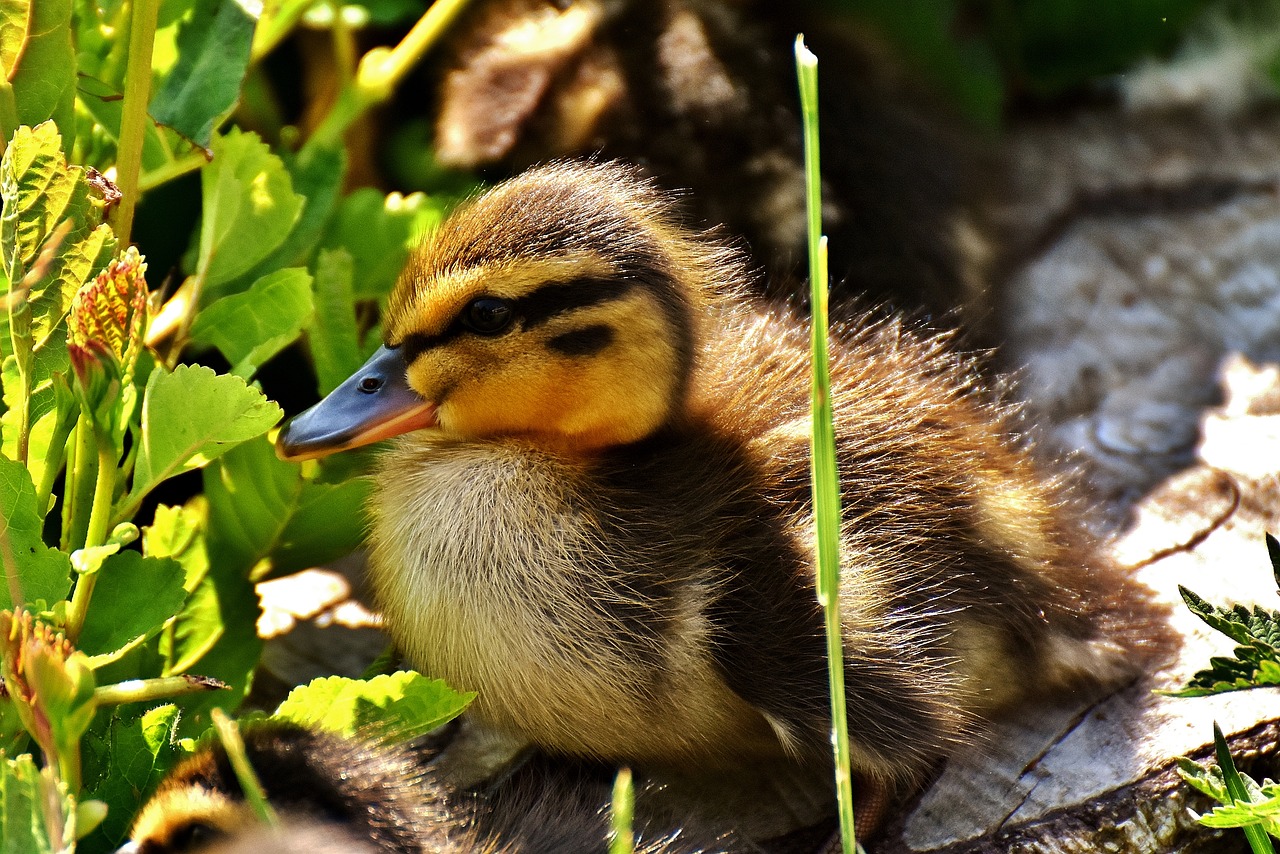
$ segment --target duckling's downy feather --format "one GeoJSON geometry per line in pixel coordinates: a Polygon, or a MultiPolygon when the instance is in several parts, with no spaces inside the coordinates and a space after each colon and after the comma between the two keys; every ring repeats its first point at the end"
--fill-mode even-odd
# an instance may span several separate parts
{"type": "MultiPolygon", "coordinates": [[[[382,459],[374,499],[372,582],[393,637],[416,667],[478,694],[473,715],[553,751],[657,766],[728,765],[768,756],[821,757],[828,753],[827,689],[819,607],[814,599],[808,457],[808,332],[800,318],[741,297],[744,268],[736,255],[714,240],[682,231],[667,199],[622,166],[562,163],[527,172],[463,207],[417,251],[391,300],[386,326],[388,347],[404,352],[409,385],[438,411],[438,426],[404,435],[382,459]]],[[[1060,486],[1035,470],[1013,412],[977,387],[975,368],[936,338],[920,337],[894,321],[866,321],[837,328],[832,349],[832,389],[842,490],[842,609],[855,771],[872,779],[911,779],[966,737],[983,718],[1020,700],[1085,679],[1114,684],[1131,668],[1122,657],[1120,625],[1147,620],[1142,590],[1109,566],[1079,535],[1060,486]]]]}

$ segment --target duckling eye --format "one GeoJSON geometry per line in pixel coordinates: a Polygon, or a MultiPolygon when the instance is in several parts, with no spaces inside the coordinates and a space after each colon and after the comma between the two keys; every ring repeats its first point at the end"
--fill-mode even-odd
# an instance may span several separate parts
{"type": "Polygon", "coordinates": [[[368,376],[361,380],[358,387],[361,392],[371,394],[376,392],[382,387],[383,383],[382,379],[374,376],[368,376]]]}
{"type": "Polygon", "coordinates": [[[505,330],[514,318],[514,312],[509,301],[501,298],[483,297],[474,300],[465,307],[460,318],[463,326],[479,335],[495,335],[505,330]]]}

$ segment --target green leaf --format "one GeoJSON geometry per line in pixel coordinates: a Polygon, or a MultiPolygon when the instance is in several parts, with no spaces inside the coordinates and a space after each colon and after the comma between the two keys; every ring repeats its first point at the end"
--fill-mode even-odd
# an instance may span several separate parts
{"type": "Polygon", "coordinates": [[[205,546],[205,527],[207,520],[206,502],[200,497],[181,507],[159,505],[156,509],[152,524],[143,529],[143,554],[149,557],[170,557],[178,561],[184,572],[183,587],[189,593],[195,589],[209,569],[208,557],[205,546]]]}
{"type": "Polygon", "coordinates": [[[191,337],[197,343],[215,346],[232,364],[231,373],[249,379],[256,372],[257,368],[297,339],[312,318],[311,276],[303,268],[288,268],[268,275],[258,281],[246,292],[223,297],[200,312],[191,328],[191,337]]]}
{"type": "MultiPolygon", "coordinates": [[[[1220,727],[1214,722],[1214,736],[1215,752],[1229,798],[1236,804],[1252,804],[1258,800],[1258,786],[1250,779],[1246,784],[1245,779],[1237,770],[1220,727]]],[[[1255,825],[1242,828],[1256,854],[1274,854],[1274,849],[1264,828],[1255,825]]]]}
{"type": "MultiPolygon", "coordinates": [[[[27,469],[18,462],[0,457],[0,520],[6,523],[1,530],[7,532],[9,546],[17,571],[16,583],[23,601],[19,604],[29,605],[41,599],[50,604],[65,599],[70,586],[71,574],[70,559],[66,553],[47,547],[42,540],[42,514],[37,513],[34,488],[27,469]]],[[[0,609],[12,607],[9,584],[0,585],[0,609]]]]}
{"type": "Polygon", "coordinates": [[[360,348],[354,305],[355,301],[353,285],[354,269],[352,256],[345,249],[321,250],[316,263],[315,294],[315,319],[308,332],[308,338],[317,376],[319,394],[326,395],[357,370],[365,360],[360,348]]]}
{"type": "Polygon", "coordinates": [[[301,467],[280,460],[265,437],[242,445],[205,470],[204,489],[210,508],[209,550],[213,560],[221,565],[248,572],[265,559],[269,561],[271,573],[277,575],[325,563],[350,552],[362,542],[368,521],[364,506],[371,487],[368,478],[358,477],[334,484],[306,480],[301,467]]]}
{"type": "MultiPolygon", "coordinates": [[[[11,86],[15,112],[6,118],[19,124],[33,125],[52,119],[69,134],[74,127],[76,59],[71,30],[72,0],[9,0],[0,6],[0,69],[11,86]]],[[[6,140],[13,134],[16,126],[6,123],[1,130],[6,140]]],[[[68,149],[73,140],[66,139],[68,149]]]]}
{"type": "Polygon", "coordinates": [[[101,223],[101,202],[93,197],[82,168],[66,164],[57,127],[48,122],[33,129],[25,127],[18,129],[0,161],[0,191],[5,203],[0,219],[0,251],[10,282],[21,282],[42,252],[50,248],[49,239],[64,221],[70,222],[70,230],[52,253],[46,273],[32,284],[28,297],[32,313],[33,345],[42,347],[66,313],[76,290],[114,257],[117,242],[109,228],[101,223]]]}
{"type": "Polygon", "coordinates": [[[172,624],[172,630],[161,634],[158,652],[165,661],[162,676],[192,672],[222,680],[231,690],[191,695],[177,701],[184,714],[182,725],[184,735],[196,735],[209,725],[207,714],[212,707],[234,708],[245,696],[254,669],[261,655],[262,645],[255,628],[259,613],[258,600],[245,568],[211,551],[207,543],[207,501],[199,496],[180,509],[167,508],[157,512],[155,524],[144,533],[144,547],[149,555],[166,555],[180,561],[186,571],[186,586],[191,592],[172,624]]]}
{"type": "Polygon", "coordinates": [[[295,225],[284,242],[254,267],[235,281],[227,284],[226,289],[233,292],[243,290],[247,284],[284,267],[307,265],[335,209],[346,174],[346,152],[340,147],[331,148],[319,145],[309,145],[296,155],[284,154],[284,162],[292,179],[294,190],[304,198],[304,207],[295,225]]]}
{"type": "Polygon", "coordinates": [[[214,139],[211,145],[215,160],[202,171],[202,216],[196,274],[204,279],[207,299],[219,295],[218,286],[243,274],[281,245],[299,218],[304,199],[293,191],[291,178],[281,162],[256,135],[233,128],[225,135],[214,139]]]}
{"type": "Polygon", "coordinates": [[[215,374],[210,368],[199,366],[179,366],[172,374],[157,369],[150,377],[142,405],[142,436],[135,467],[133,486],[123,505],[131,511],[151,489],[169,477],[201,467],[245,441],[262,434],[279,420],[282,413],[279,407],[238,377],[215,374]]]}
{"type": "Polygon", "coordinates": [[[14,759],[0,757],[0,851],[28,854],[51,854],[55,851],[69,850],[74,840],[74,825],[72,803],[64,784],[54,784],[50,768],[43,772],[37,769],[30,754],[24,754],[14,759]],[[56,806],[61,812],[65,823],[62,838],[51,844],[42,807],[45,802],[44,791],[56,791],[56,806]]]}
{"type": "Polygon", "coordinates": [[[247,573],[274,549],[300,497],[303,483],[299,467],[278,459],[270,443],[264,438],[240,446],[204,471],[204,488],[210,509],[209,548],[215,564],[232,568],[238,573],[247,573]]]}
{"type": "Polygon", "coordinates": [[[190,17],[179,26],[177,38],[178,61],[150,102],[149,111],[156,122],[172,128],[202,147],[208,148],[214,131],[234,110],[248,66],[255,21],[236,0],[196,0],[190,17]]]}
{"type": "Polygon", "coordinates": [[[276,546],[269,555],[273,574],[280,575],[326,564],[353,551],[362,544],[370,523],[366,508],[373,484],[369,477],[356,477],[339,484],[325,484],[308,481],[304,483],[293,512],[277,538],[276,546]]]}
{"type": "Polygon", "coordinates": [[[77,643],[81,650],[93,656],[105,655],[134,645],[141,640],[158,632],[166,621],[180,610],[187,596],[183,587],[184,573],[180,563],[170,558],[145,558],[133,550],[110,556],[101,568],[83,629],[77,643]]]}
{"type": "Polygon", "coordinates": [[[306,726],[328,730],[345,736],[366,735],[373,732],[403,741],[422,735],[459,715],[474,698],[474,693],[457,693],[440,680],[429,679],[413,671],[402,671],[365,680],[358,680],[335,676],[319,678],[306,685],[294,689],[276,711],[275,716],[306,726]]]}
{"type": "Polygon", "coordinates": [[[81,843],[85,848],[113,851],[123,840],[137,807],[148,798],[168,770],[181,755],[175,743],[179,712],[178,706],[167,704],[147,711],[141,715],[123,713],[120,708],[114,709],[108,726],[95,726],[84,739],[86,790],[90,796],[106,803],[109,808],[107,818],[98,829],[81,843]]]}
{"type": "Polygon", "coordinates": [[[1212,657],[1208,668],[1197,672],[1182,690],[1164,693],[1174,696],[1194,697],[1264,686],[1280,685],[1280,612],[1268,611],[1256,606],[1251,610],[1242,605],[1225,608],[1217,608],[1186,588],[1179,586],[1181,595],[1189,610],[1207,624],[1240,644],[1234,651],[1234,657],[1212,657]]]}
{"type": "Polygon", "coordinates": [[[343,200],[321,245],[325,248],[344,248],[350,253],[360,274],[355,283],[356,299],[380,299],[390,292],[406,262],[409,250],[425,231],[438,225],[444,217],[446,204],[439,200],[431,199],[420,193],[404,196],[394,193],[385,196],[372,188],[363,188],[353,192],[343,200]]]}

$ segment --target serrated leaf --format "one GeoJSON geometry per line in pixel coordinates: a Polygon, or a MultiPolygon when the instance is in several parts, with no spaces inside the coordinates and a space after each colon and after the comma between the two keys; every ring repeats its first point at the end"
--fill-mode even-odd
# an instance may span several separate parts
{"type": "Polygon", "coordinates": [[[148,492],[165,479],[201,467],[245,441],[262,434],[280,419],[282,410],[259,391],[248,386],[238,377],[217,374],[204,366],[180,366],[171,374],[158,369],[151,374],[142,404],[141,441],[135,466],[133,486],[124,505],[134,508],[148,492]]]}
{"type": "Polygon", "coordinates": [[[406,262],[409,251],[423,233],[441,222],[446,211],[446,202],[430,198],[418,192],[405,197],[394,193],[386,196],[370,188],[363,188],[353,192],[342,201],[321,245],[325,248],[342,248],[350,253],[360,274],[355,283],[355,298],[363,300],[380,299],[390,292],[406,262]]]}
{"type": "Polygon", "coordinates": [[[166,772],[180,756],[175,740],[179,714],[178,706],[167,704],[147,711],[140,715],[124,713],[118,708],[114,710],[108,726],[93,728],[84,740],[86,790],[90,796],[106,803],[109,808],[106,820],[81,844],[95,850],[112,850],[121,843],[137,808],[153,791],[166,772]]]}
{"type": "Polygon", "coordinates": [[[5,203],[0,219],[0,250],[10,282],[20,282],[44,249],[49,238],[64,221],[72,223],[43,276],[32,284],[28,297],[32,315],[32,340],[35,348],[43,347],[69,308],[72,297],[82,284],[108,263],[115,254],[116,241],[109,227],[101,224],[100,202],[93,199],[82,168],[66,165],[57,129],[50,121],[35,128],[19,127],[0,162],[0,191],[5,203]]]}
{"type": "Polygon", "coordinates": [[[276,711],[274,717],[348,736],[367,735],[373,731],[401,742],[424,734],[459,715],[476,695],[454,691],[441,680],[430,679],[412,671],[401,671],[364,680],[358,680],[335,676],[318,678],[307,685],[295,688],[276,711]]]}
{"type": "MultiPolygon", "coordinates": [[[[35,125],[50,119],[69,132],[74,126],[74,111],[76,72],[75,50],[72,38],[72,1],[67,0],[8,0],[0,8],[0,70],[12,87],[17,123],[25,125],[35,125]]],[[[12,135],[15,127],[3,127],[4,138],[12,135]]],[[[73,140],[67,138],[66,144],[69,149],[73,140]]]]}
{"type": "Polygon", "coordinates": [[[352,257],[345,249],[321,250],[317,258],[315,282],[315,319],[308,331],[308,340],[316,371],[319,395],[325,396],[356,371],[363,363],[354,308],[354,265],[352,257]]]}
{"type": "Polygon", "coordinates": [[[24,754],[14,759],[0,757],[0,851],[28,854],[51,854],[55,851],[69,850],[74,838],[74,825],[72,804],[64,784],[52,784],[51,771],[40,772],[29,754],[24,754]],[[56,805],[61,811],[65,823],[62,838],[51,844],[42,806],[46,800],[44,792],[49,789],[56,792],[56,805]]]}
{"type": "Polygon", "coordinates": [[[235,108],[248,65],[255,21],[235,0],[196,0],[190,17],[179,25],[176,44],[178,61],[150,102],[149,111],[156,122],[172,128],[202,147],[208,148],[214,131],[235,108]]]}
{"type": "Polygon", "coordinates": [[[131,647],[141,640],[158,632],[166,621],[180,610],[187,596],[183,587],[184,573],[179,563],[171,558],[145,558],[133,550],[109,556],[101,567],[83,629],[77,643],[81,650],[92,656],[108,655],[131,647]]]}
{"type": "Polygon", "coordinates": [[[248,271],[283,243],[300,215],[304,200],[293,191],[291,179],[283,164],[255,134],[232,128],[226,135],[214,138],[211,145],[214,161],[202,171],[202,214],[196,273],[204,279],[206,298],[220,296],[219,286],[248,271]]]}
{"type": "Polygon", "coordinates": [[[1228,608],[1216,607],[1181,585],[1179,590],[1189,610],[1209,626],[1242,644],[1235,649],[1233,659],[1221,656],[1211,658],[1208,668],[1197,672],[1182,690],[1168,693],[1173,696],[1193,697],[1280,684],[1280,652],[1276,649],[1280,641],[1280,613],[1255,607],[1251,610],[1241,605],[1228,608]]]}
{"type": "Polygon", "coordinates": [[[231,373],[248,379],[264,363],[297,339],[312,317],[311,275],[303,268],[287,268],[268,275],[259,280],[246,292],[223,297],[200,312],[191,328],[191,338],[197,343],[216,347],[232,364],[231,373]]]}
{"type": "MultiPolygon", "coordinates": [[[[47,547],[41,538],[43,525],[42,515],[36,512],[35,490],[26,467],[15,461],[0,456],[0,525],[7,534],[17,572],[16,582],[25,605],[40,599],[50,604],[65,598],[70,587],[72,569],[69,558],[64,552],[47,547]]],[[[9,584],[0,584],[0,609],[12,607],[9,584]]]]}

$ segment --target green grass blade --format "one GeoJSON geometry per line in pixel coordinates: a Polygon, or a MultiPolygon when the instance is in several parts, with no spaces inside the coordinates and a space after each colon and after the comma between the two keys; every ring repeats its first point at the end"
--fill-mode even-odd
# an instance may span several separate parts
{"type": "Polygon", "coordinates": [[[817,550],[817,596],[824,610],[834,738],[835,768],[843,852],[853,854],[856,844],[844,676],[839,591],[840,494],[836,459],[828,357],[828,283],[826,238],[821,235],[821,206],[817,90],[817,59],[805,46],[801,35],[794,43],[803,119],[812,311],[812,427],[811,464],[817,550]]]}
{"type": "MultiPolygon", "coordinates": [[[[1251,800],[1249,793],[1235,765],[1221,729],[1215,721],[1214,726],[1214,740],[1216,754],[1228,795],[1237,803],[1247,803],[1251,800]]],[[[1242,828],[1254,854],[1275,854],[1275,850],[1267,833],[1261,826],[1253,825],[1242,828]]]]}

